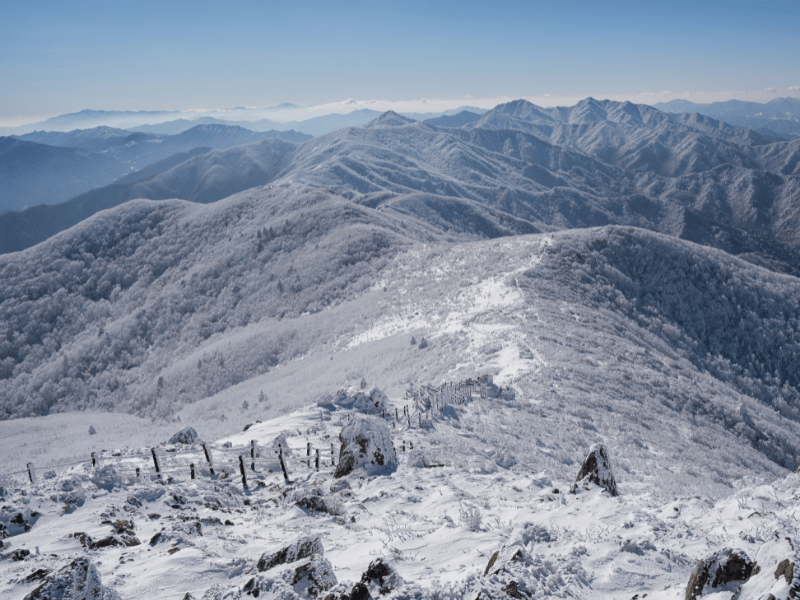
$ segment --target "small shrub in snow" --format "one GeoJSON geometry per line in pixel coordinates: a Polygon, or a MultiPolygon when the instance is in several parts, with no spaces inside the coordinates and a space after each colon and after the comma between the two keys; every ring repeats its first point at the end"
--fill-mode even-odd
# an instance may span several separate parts
{"type": "Polygon", "coordinates": [[[428,342],[424,336],[420,341],[418,347],[419,349],[423,349],[428,347],[428,342]]]}
{"type": "Polygon", "coordinates": [[[92,426],[90,426],[88,431],[89,435],[94,435],[97,433],[95,428],[92,426]]]}
{"type": "Polygon", "coordinates": [[[481,531],[483,522],[482,513],[478,507],[467,507],[466,509],[460,507],[459,515],[460,517],[460,525],[474,532],[481,531]]]}

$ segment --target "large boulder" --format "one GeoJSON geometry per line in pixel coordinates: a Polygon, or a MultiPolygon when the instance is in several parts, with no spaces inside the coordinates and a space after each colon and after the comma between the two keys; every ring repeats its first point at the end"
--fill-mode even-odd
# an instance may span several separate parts
{"type": "Polygon", "coordinates": [[[350,421],[344,426],[340,435],[341,448],[337,467],[334,476],[340,478],[358,469],[364,468],[368,474],[386,474],[395,470],[397,466],[397,458],[392,443],[391,430],[385,422],[379,418],[355,414],[350,421]]]}
{"type": "Polygon", "coordinates": [[[729,548],[725,548],[699,561],[694,568],[687,585],[685,596],[686,600],[696,600],[705,594],[714,592],[733,591],[750,578],[754,566],[751,560],[744,552],[729,548]]]}
{"type": "Polygon", "coordinates": [[[613,496],[618,496],[619,494],[606,449],[603,444],[598,443],[591,446],[587,455],[577,476],[575,485],[573,491],[581,484],[588,488],[587,484],[592,483],[605,489],[613,496]]]}
{"type": "Polygon", "coordinates": [[[167,443],[170,444],[191,444],[198,443],[201,441],[199,436],[193,428],[188,426],[183,428],[171,437],[167,443]]]}
{"type": "Polygon", "coordinates": [[[100,576],[95,566],[86,558],[79,558],[57,571],[46,576],[42,584],[26,596],[24,600],[120,600],[120,596],[113,589],[103,586],[100,576]]]}

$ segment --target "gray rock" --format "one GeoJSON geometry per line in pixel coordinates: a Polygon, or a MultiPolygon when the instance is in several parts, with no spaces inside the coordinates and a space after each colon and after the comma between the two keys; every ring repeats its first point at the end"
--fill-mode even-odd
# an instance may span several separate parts
{"type": "Polygon", "coordinates": [[[608,453],[603,444],[598,443],[591,446],[588,454],[580,470],[576,479],[576,485],[581,484],[592,483],[606,489],[613,496],[618,496],[619,494],[608,456],[608,453]]]}
{"type": "Polygon", "coordinates": [[[100,576],[95,566],[86,558],[79,558],[57,571],[46,576],[44,582],[37,588],[26,596],[24,600],[120,600],[120,597],[113,589],[103,586],[100,576]]]}
{"type": "Polygon", "coordinates": [[[721,591],[729,584],[733,582],[745,582],[750,578],[754,565],[748,556],[743,551],[735,551],[730,548],[724,548],[697,563],[693,570],[687,585],[685,596],[686,600],[696,600],[712,590],[721,591]]]}
{"type": "Polygon", "coordinates": [[[193,444],[201,441],[196,431],[192,428],[187,426],[183,428],[169,439],[168,444],[193,444]]]}
{"type": "Polygon", "coordinates": [[[397,469],[397,458],[392,444],[391,431],[386,423],[381,419],[356,414],[343,428],[340,434],[341,447],[338,464],[334,476],[340,478],[358,469],[363,468],[370,474],[385,474],[397,469]]]}
{"type": "Polygon", "coordinates": [[[264,553],[261,557],[257,564],[258,571],[263,572],[269,570],[279,565],[290,563],[317,555],[321,556],[324,555],[324,550],[319,537],[308,536],[300,539],[296,542],[273,553],[264,553]]]}

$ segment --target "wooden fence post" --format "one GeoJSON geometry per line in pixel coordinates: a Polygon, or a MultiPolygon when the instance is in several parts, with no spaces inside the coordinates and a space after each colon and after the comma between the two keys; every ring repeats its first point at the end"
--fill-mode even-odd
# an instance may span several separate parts
{"type": "Polygon", "coordinates": [[[96,454],[95,452],[91,452],[92,467],[97,467],[96,454]]]}
{"type": "Polygon", "coordinates": [[[246,476],[246,474],[242,455],[239,455],[239,461],[240,471],[242,479],[242,484],[245,489],[249,488],[248,487],[246,476]]]}
{"type": "Polygon", "coordinates": [[[37,476],[35,471],[35,467],[33,463],[27,463],[27,468],[31,484],[36,484],[37,482],[37,476]]]}
{"type": "Polygon", "coordinates": [[[161,479],[160,470],[157,454],[154,446],[153,448],[151,448],[152,457],[154,461],[155,470],[157,475],[159,479],[161,479]]]}
{"type": "Polygon", "coordinates": [[[331,447],[331,462],[332,466],[335,466],[335,454],[334,445],[332,442],[331,447]]]}
{"type": "Polygon", "coordinates": [[[191,463],[190,465],[190,469],[191,479],[194,480],[195,478],[195,467],[194,463],[191,463]]]}
{"type": "Polygon", "coordinates": [[[138,467],[136,467],[135,472],[136,470],[136,474],[137,480],[140,476],[140,468],[138,467]]]}
{"type": "Polygon", "coordinates": [[[215,473],[213,466],[213,458],[211,452],[204,442],[202,445],[205,455],[205,457],[209,465],[210,472],[213,476],[215,473]]]}
{"type": "Polygon", "coordinates": [[[287,471],[283,460],[282,453],[282,447],[280,443],[279,445],[279,460],[280,464],[284,477],[285,480],[288,484],[289,480],[289,479],[287,471]]]}
{"type": "Polygon", "coordinates": [[[316,470],[319,471],[319,467],[320,459],[319,449],[316,449],[316,457],[315,462],[316,470]]]}
{"type": "Polygon", "coordinates": [[[251,470],[255,472],[255,460],[257,453],[257,444],[256,440],[251,440],[251,447],[250,451],[251,459],[251,470]]]}

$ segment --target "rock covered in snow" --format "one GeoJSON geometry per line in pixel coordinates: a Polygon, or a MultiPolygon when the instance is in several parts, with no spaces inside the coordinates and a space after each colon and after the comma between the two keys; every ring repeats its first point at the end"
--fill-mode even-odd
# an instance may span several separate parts
{"type": "Polygon", "coordinates": [[[388,426],[382,419],[356,414],[343,428],[340,435],[341,448],[337,467],[334,476],[340,478],[358,469],[363,468],[370,474],[379,474],[393,471],[397,466],[397,458],[392,444],[391,431],[388,426]]]}
{"type": "Polygon", "coordinates": [[[520,544],[507,544],[500,550],[495,552],[491,557],[484,572],[484,577],[492,575],[508,569],[511,563],[518,562],[523,563],[526,558],[526,551],[520,544]]]}
{"type": "MultiPolygon", "coordinates": [[[[388,397],[379,388],[375,387],[369,394],[359,391],[350,396],[345,390],[340,390],[332,401],[333,405],[367,414],[381,415],[388,409],[388,397]]],[[[316,402],[319,407],[331,409],[325,402],[325,397],[316,402]]]]}
{"type": "Polygon", "coordinates": [[[732,600],[760,600],[766,598],[774,598],[774,600],[787,600],[800,597],[800,557],[795,549],[797,545],[787,537],[772,540],[762,545],[756,553],[749,579],[734,593],[732,600]]]}
{"type": "Polygon", "coordinates": [[[606,489],[613,496],[619,495],[607,451],[604,445],[600,443],[596,443],[590,447],[588,455],[584,461],[576,479],[576,484],[573,489],[579,484],[592,483],[606,489]]]}
{"type": "Polygon", "coordinates": [[[404,580],[390,565],[384,562],[382,557],[371,562],[368,568],[363,574],[360,583],[369,589],[371,596],[375,597],[388,594],[404,585],[404,580]]]}
{"type": "Polygon", "coordinates": [[[686,600],[696,600],[705,594],[713,592],[730,591],[730,586],[736,588],[749,579],[753,570],[753,564],[749,557],[742,551],[725,548],[701,560],[695,565],[687,585],[685,596],[686,600]]]}
{"type": "Polygon", "coordinates": [[[191,427],[188,426],[183,428],[169,439],[168,444],[191,444],[201,442],[200,438],[196,431],[191,427]]]}
{"type": "Polygon", "coordinates": [[[120,596],[113,589],[103,586],[99,573],[93,563],[87,558],[79,558],[57,571],[46,576],[43,583],[24,598],[28,600],[120,600],[120,596]]]}
{"type": "Polygon", "coordinates": [[[278,565],[289,563],[304,559],[316,555],[324,556],[324,549],[319,537],[308,536],[300,539],[300,540],[275,552],[263,554],[258,562],[257,567],[259,571],[263,572],[271,569],[278,565]]]}
{"type": "Polygon", "coordinates": [[[287,440],[287,436],[285,430],[278,435],[274,439],[268,447],[274,452],[276,456],[279,451],[281,451],[284,457],[291,457],[292,453],[291,449],[287,440]]]}
{"type": "Polygon", "coordinates": [[[318,537],[306,537],[275,552],[263,554],[258,563],[258,574],[249,578],[243,586],[234,588],[222,586],[213,586],[203,595],[204,600],[231,600],[249,597],[259,597],[291,600],[319,598],[323,593],[338,584],[331,563],[323,556],[324,550],[318,537]]]}

